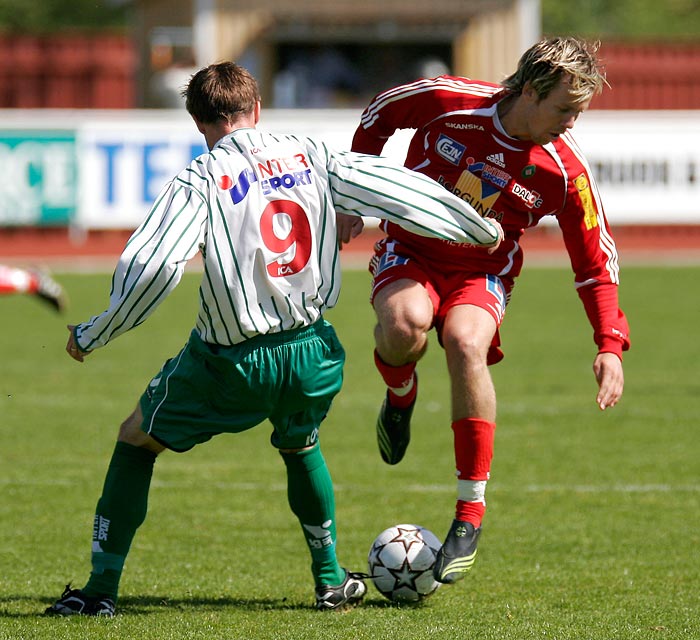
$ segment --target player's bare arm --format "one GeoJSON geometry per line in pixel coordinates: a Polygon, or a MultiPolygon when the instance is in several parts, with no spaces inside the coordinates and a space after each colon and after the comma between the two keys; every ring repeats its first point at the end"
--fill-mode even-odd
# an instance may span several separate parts
{"type": "Polygon", "coordinates": [[[593,364],[593,370],[600,389],[596,397],[596,401],[601,410],[615,406],[622,396],[624,385],[624,377],[622,363],[621,359],[614,353],[604,352],[597,355],[593,364]]]}

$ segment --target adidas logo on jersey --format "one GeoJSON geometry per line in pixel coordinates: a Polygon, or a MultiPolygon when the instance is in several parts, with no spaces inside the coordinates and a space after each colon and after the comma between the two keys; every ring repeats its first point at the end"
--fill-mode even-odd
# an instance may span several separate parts
{"type": "Polygon", "coordinates": [[[505,167],[505,161],[503,153],[499,153],[495,154],[487,155],[486,159],[491,162],[501,167],[505,167]]]}

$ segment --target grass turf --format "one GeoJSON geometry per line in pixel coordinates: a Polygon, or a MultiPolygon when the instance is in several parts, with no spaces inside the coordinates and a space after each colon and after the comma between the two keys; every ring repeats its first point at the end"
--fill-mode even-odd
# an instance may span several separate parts
{"type": "MultiPolygon", "coordinates": [[[[223,436],[186,454],[165,453],[156,464],[148,518],[136,536],[123,578],[117,618],[111,620],[46,618],[40,614],[70,581],[81,587],[89,571],[89,544],[94,510],[118,426],[164,359],[180,349],[194,321],[198,274],[190,274],[150,320],[78,365],[65,354],[66,322],[82,321],[108,304],[109,275],[58,275],[70,294],[70,312],[62,319],[29,297],[3,297],[0,330],[0,469],[0,639],[204,639],[428,638],[639,640],[699,638],[700,442],[695,431],[700,408],[695,288],[700,268],[633,268],[623,271],[622,304],[631,322],[633,348],[625,358],[626,392],[620,406],[602,413],[596,408],[591,331],[574,291],[569,270],[529,268],[519,280],[502,332],[506,359],[492,370],[499,394],[499,423],[485,525],[475,566],[464,582],[440,589],[419,607],[392,605],[371,588],[363,607],[327,614],[314,611],[309,560],[300,530],[287,505],[283,463],[269,444],[269,424],[237,436],[223,436]]],[[[367,301],[368,275],[347,271],[340,305],[329,315],[348,352],[345,385],[321,431],[323,448],[336,484],[339,558],[349,568],[362,571],[374,536],[391,524],[416,521],[443,537],[451,520],[455,495],[447,378],[443,355],[435,340],[420,365],[421,384],[412,443],[404,461],[394,468],[383,464],[376,450],[373,422],[384,391],[372,364],[372,312],[367,301]]]]}

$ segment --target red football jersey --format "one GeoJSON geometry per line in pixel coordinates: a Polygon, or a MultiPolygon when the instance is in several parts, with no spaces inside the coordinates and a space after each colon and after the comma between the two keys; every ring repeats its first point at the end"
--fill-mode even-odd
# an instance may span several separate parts
{"type": "Polygon", "coordinates": [[[429,176],[470,203],[481,215],[496,218],[504,228],[505,239],[497,251],[489,255],[485,249],[421,237],[390,224],[384,226],[385,231],[406,245],[435,260],[458,265],[469,271],[516,277],[522,269],[523,255],[519,240],[526,228],[535,226],[545,215],[555,216],[560,227],[575,275],[576,285],[595,332],[595,339],[601,351],[621,352],[629,347],[627,322],[617,303],[618,257],[595,183],[585,159],[570,133],[565,133],[552,143],[541,145],[512,138],[505,132],[497,113],[497,104],[506,94],[506,90],[494,84],[449,75],[431,79],[424,79],[390,89],[376,96],[364,111],[352,142],[352,151],[379,155],[389,137],[398,129],[417,129],[408,148],[405,166],[429,176]]]}

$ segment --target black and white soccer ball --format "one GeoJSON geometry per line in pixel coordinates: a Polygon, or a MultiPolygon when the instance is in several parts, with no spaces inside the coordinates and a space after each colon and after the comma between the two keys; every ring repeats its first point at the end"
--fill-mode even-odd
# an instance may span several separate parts
{"type": "Polygon", "coordinates": [[[404,603],[415,603],[431,595],[441,584],[433,579],[432,571],[441,542],[432,532],[422,526],[411,524],[399,524],[388,528],[379,534],[373,543],[368,555],[368,569],[374,585],[380,593],[393,602],[404,603]]]}

